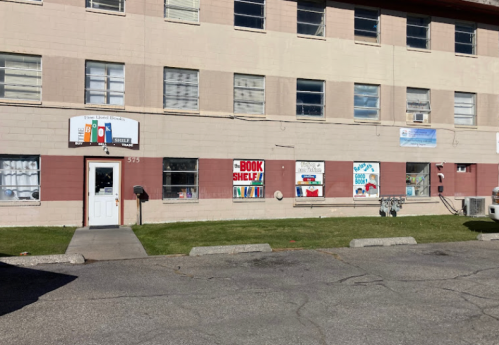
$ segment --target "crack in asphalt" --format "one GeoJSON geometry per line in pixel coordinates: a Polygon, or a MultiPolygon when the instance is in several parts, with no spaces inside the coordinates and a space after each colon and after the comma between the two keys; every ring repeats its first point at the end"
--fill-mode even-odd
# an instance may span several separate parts
{"type": "Polygon", "coordinates": [[[305,305],[309,303],[309,297],[306,293],[305,295],[305,299],[301,305],[299,305],[295,312],[298,320],[302,326],[307,327],[307,325],[301,321],[304,319],[313,325],[320,337],[320,340],[323,345],[327,345],[326,338],[326,337],[321,327],[313,320],[309,317],[303,315],[302,310],[305,306],[305,305]]]}

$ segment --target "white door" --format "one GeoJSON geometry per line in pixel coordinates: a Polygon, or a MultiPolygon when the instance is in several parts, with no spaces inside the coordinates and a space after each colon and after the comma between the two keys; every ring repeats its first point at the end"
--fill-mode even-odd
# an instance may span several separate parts
{"type": "Polygon", "coordinates": [[[119,214],[121,198],[120,164],[116,162],[109,163],[105,162],[89,162],[88,195],[88,206],[89,226],[108,225],[119,225],[119,214]]]}

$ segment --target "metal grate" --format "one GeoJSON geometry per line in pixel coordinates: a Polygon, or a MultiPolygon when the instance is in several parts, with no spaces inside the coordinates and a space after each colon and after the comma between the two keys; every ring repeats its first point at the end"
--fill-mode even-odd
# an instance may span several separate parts
{"type": "Polygon", "coordinates": [[[466,216],[474,217],[485,216],[485,198],[481,197],[470,197],[465,199],[465,212],[466,216]]]}

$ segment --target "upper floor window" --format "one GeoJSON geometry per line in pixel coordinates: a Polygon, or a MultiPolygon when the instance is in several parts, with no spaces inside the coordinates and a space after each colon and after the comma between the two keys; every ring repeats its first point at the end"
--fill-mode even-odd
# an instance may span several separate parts
{"type": "Polygon", "coordinates": [[[297,79],[297,105],[296,103],[297,116],[307,116],[322,117],[324,114],[324,81],[301,79],[297,79]]]}
{"type": "Polygon", "coordinates": [[[192,110],[198,110],[199,106],[199,93],[198,76],[199,72],[195,70],[182,69],[165,67],[164,72],[164,108],[167,109],[192,110]]]}
{"type": "Polygon", "coordinates": [[[172,19],[197,22],[199,21],[199,7],[200,0],[165,0],[165,18],[172,19]]]}
{"type": "Polygon", "coordinates": [[[379,42],[379,11],[370,9],[360,8],[355,8],[354,21],[355,33],[355,40],[359,41],[363,41],[376,43],[379,42]]]}
{"type": "Polygon", "coordinates": [[[476,94],[472,93],[455,92],[455,99],[454,110],[455,116],[454,114],[455,121],[453,122],[457,125],[467,125],[472,126],[476,125],[476,115],[475,106],[476,94]]]}
{"type": "Polygon", "coordinates": [[[251,28],[260,29],[264,29],[265,15],[265,0],[234,0],[234,13],[235,17],[234,22],[235,26],[247,27],[251,28]]]}
{"type": "Polygon", "coordinates": [[[263,115],[265,112],[265,78],[261,76],[234,74],[234,113],[239,114],[252,114],[263,115]]]}
{"type": "Polygon", "coordinates": [[[379,120],[379,85],[355,84],[354,89],[354,118],[360,119],[379,120]]]}
{"type": "Polygon", "coordinates": [[[426,89],[412,88],[407,88],[407,122],[425,123],[429,123],[429,115],[431,110],[430,103],[430,90],[426,89]]]}
{"type": "Polygon", "coordinates": [[[125,0],[86,0],[86,7],[96,9],[112,11],[120,12],[124,12],[125,6],[125,0]]]}
{"type": "Polygon", "coordinates": [[[430,20],[428,17],[408,16],[407,19],[407,46],[413,48],[426,49],[430,49],[430,20]]]}
{"type": "Polygon", "coordinates": [[[88,104],[115,105],[123,106],[124,104],[125,81],[124,68],[125,68],[124,64],[87,61],[86,66],[85,93],[86,93],[85,102],[88,104]]]}
{"type": "Polygon", "coordinates": [[[475,26],[472,24],[455,24],[455,52],[465,54],[476,54],[476,43],[475,26]]]}
{"type": "Polygon", "coordinates": [[[36,200],[40,200],[40,157],[38,156],[0,155],[0,201],[36,200]]]}
{"type": "Polygon", "coordinates": [[[297,30],[298,34],[317,36],[325,36],[325,2],[317,2],[299,1],[297,9],[297,30]]]}
{"type": "Polygon", "coordinates": [[[14,54],[0,53],[0,99],[24,100],[33,101],[41,101],[42,81],[42,76],[41,57],[37,56],[22,55],[14,54]]]}

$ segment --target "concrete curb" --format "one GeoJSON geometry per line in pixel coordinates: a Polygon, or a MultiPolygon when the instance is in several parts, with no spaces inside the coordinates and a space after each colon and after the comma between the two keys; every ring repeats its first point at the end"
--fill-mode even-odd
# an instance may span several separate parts
{"type": "Polygon", "coordinates": [[[417,244],[416,240],[412,237],[396,237],[394,238],[383,238],[361,239],[353,239],[350,243],[350,247],[354,248],[367,247],[378,246],[382,246],[387,247],[385,246],[406,245],[413,245],[417,244]]]}
{"type": "Polygon", "coordinates": [[[220,246],[198,247],[193,247],[188,256],[198,256],[216,254],[234,254],[239,253],[262,252],[273,252],[269,244],[249,244],[247,245],[236,245],[220,246]]]}
{"type": "Polygon", "coordinates": [[[488,234],[481,234],[477,236],[477,240],[482,241],[486,241],[499,240],[499,233],[492,233],[488,234]]]}
{"type": "Polygon", "coordinates": [[[73,264],[84,264],[85,262],[83,255],[79,254],[64,254],[60,255],[54,255],[32,256],[6,257],[0,258],[0,265],[2,263],[17,266],[34,266],[40,264],[70,263],[73,264]]]}

